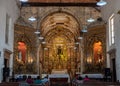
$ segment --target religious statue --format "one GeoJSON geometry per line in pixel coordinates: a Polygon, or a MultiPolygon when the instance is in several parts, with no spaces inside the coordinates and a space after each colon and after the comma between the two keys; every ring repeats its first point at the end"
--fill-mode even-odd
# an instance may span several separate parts
{"type": "Polygon", "coordinates": [[[102,56],[102,46],[101,42],[98,42],[94,44],[94,49],[93,47],[94,51],[94,58],[96,63],[101,61],[103,57],[102,56]]]}
{"type": "Polygon", "coordinates": [[[24,62],[22,63],[25,63],[26,55],[26,48],[27,50],[26,45],[24,42],[18,42],[18,51],[19,49],[18,59],[22,59],[20,60],[24,62]]]}
{"type": "Polygon", "coordinates": [[[57,50],[57,55],[59,55],[63,54],[61,47],[60,45],[57,50]]]}

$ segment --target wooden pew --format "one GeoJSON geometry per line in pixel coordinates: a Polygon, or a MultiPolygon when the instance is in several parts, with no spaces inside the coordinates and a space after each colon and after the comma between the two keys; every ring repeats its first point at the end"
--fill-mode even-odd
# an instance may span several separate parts
{"type": "Polygon", "coordinates": [[[0,86],[19,86],[19,83],[17,82],[2,82],[1,84],[0,82],[0,86]]]}
{"type": "Polygon", "coordinates": [[[50,85],[52,86],[53,85],[57,85],[57,84],[61,85],[65,85],[68,86],[69,85],[68,80],[68,78],[50,78],[50,85]]]}
{"type": "Polygon", "coordinates": [[[80,86],[78,85],[83,86],[112,86],[110,85],[115,86],[120,86],[120,83],[112,82],[106,82],[94,80],[89,80],[91,81],[88,81],[78,84],[77,83],[72,85],[73,86],[80,86]]]}

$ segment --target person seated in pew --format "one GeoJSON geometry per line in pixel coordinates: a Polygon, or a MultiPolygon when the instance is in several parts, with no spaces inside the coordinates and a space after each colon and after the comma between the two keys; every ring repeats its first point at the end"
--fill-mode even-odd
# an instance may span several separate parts
{"type": "Polygon", "coordinates": [[[42,80],[41,80],[40,76],[36,76],[38,77],[34,80],[34,84],[42,84],[42,80]]]}
{"type": "Polygon", "coordinates": [[[29,77],[26,79],[26,81],[28,84],[32,84],[33,82],[33,78],[32,80],[31,76],[27,76],[29,77]]]}
{"type": "Polygon", "coordinates": [[[42,79],[42,82],[45,83],[49,82],[48,75],[42,79]]]}
{"type": "Polygon", "coordinates": [[[89,81],[90,80],[87,75],[86,75],[84,79],[84,81],[89,81]]]}

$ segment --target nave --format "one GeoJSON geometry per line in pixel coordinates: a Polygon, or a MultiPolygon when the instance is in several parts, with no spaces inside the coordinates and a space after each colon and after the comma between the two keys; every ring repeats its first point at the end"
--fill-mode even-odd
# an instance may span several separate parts
{"type": "Polygon", "coordinates": [[[119,72],[120,68],[119,63],[120,65],[119,53],[120,49],[119,38],[119,15],[120,17],[119,5],[117,4],[118,0],[113,1],[109,0],[50,0],[8,0],[10,1],[5,0],[1,0],[0,3],[0,30],[1,28],[0,37],[0,85],[4,84],[5,85],[20,85],[20,83],[16,80],[21,78],[24,74],[28,80],[28,76],[31,76],[32,82],[37,79],[38,75],[44,82],[44,75],[48,75],[48,83],[44,85],[72,85],[76,86],[80,85],[72,81],[78,73],[83,77],[88,74],[91,82],[79,84],[82,85],[97,85],[101,83],[105,85],[119,85],[120,78],[120,74],[119,72]],[[98,6],[100,1],[105,1],[104,6],[98,6]],[[11,82],[14,77],[15,81],[11,82]],[[97,81],[93,81],[97,79],[97,81]]]}

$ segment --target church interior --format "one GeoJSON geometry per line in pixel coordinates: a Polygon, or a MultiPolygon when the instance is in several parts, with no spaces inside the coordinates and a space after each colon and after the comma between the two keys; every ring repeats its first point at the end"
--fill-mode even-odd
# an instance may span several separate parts
{"type": "MultiPolygon", "coordinates": [[[[22,71],[19,72],[23,73],[28,73],[29,69],[31,70],[28,65],[35,65],[33,66],[29,66],[34,69],[36,65],[38,58],[36,58],[37,56],[37,49],[39,46],[39,63],[38,68],[40,64],[42,69],[41,73],[47,73],[47,74],[51,73],[52,68],[53,69],[67,69],[73,75],[77,72],[103,72],[103,69],[105,65],[105,43],[106,45],[105,38],[106,40],[105,33],[105,24],[101,17],[100,11],[96,8],[92,7],[79,7],[81,6],[73,7],[69,7],[71,6],[65,7],[60,6],[58,7],[27,7],[23,6],[20,11],[21,11],[21,14],[17,21],[15,25],[15,36],[14,40],[15,46],[14,44],[15,53],[14,57],[15,62],[14,67],[17,74],[19,71],[19,66],[22,71]],[[94,18],[95,22],[86,22],[88,21],[86,20],[90,18],[94,18]],[[37,19],[34,21],[30,21],[29,18],[33,18],[32,17],[37,19]],[[34,31],[40,31],[40,34],[39,32],[35,34],[34,31]],[[97,29],[101,29],[100,33],[97,29]],[[88,33],[83,31],[85,30],[89,32],[88,33]],[[83,39],[79,38],[83,36],[83,39]],[[22,56],[19,56],[21,52],[22,56]],[[91,67],[93,70],[90,71],[91,67]],[[95,14],[94,16],[92,15],[95,14]]],[[[29,72],[33,73],[38,72],[34,70],[29,72]]],[[[47,2],[50,3],[51,1],[47,2]]]]}
{"type": "MultiPolygon", "coordinates": [[[[0,78],[0,82],[4,81],[6,82],[11,76],[15,78],[22,75],[30,75],[34,78],[38,74],[42,79],[46,74],[50,78],[57,77],[66,77],[70,79],[69,83],[72,83],[72,86],[79,86],[79,84],[74,84],[70,81],[77,75],[82,75],[84,78],[87,74],[89,78],[94,79],[99,79],[105,80],[111,82],[119,82],[120,77],[119,70],[120,70],[119,63],[119,45],[120,47],[119,40],[119,29],[118,31],[119,25],[119,17],[120,13],[117,8],[119,1],[117,0],[111,5],[113,1],[111,0],[11,0],[10,5],[13,1],[15,6],[11,7],[11,10],[17,10],[15,11],[6,12],[5,19],[6,24],[5,25],[5,33],[3,38],[5,42],[5,46],[1,40],[0,51],[0,57],[3,57],[3,60],[0,61],[1,67],[1,71],[3,70],[0,75],[2,75],[0,78]],[[117,13],[113,15],[115,7],[116,3],[116,9],[117,13]],[[12,28],[13,29],[9,29],[11,24],[13,24],[12,28]],[[10,14],[15,19],[12,20],[10,14]],[[9,74],[5,74],[6,70],[9,74]],[[58,75],[62,73],[64,75],[58,75]],[[100,3],[104,2],[103,5],[100,3]],[[10,22],[14,20],[13,23],[10,22]],[[114,17],[116,20],[115,22],[114,17]],[[111,6],[111,11],[110,9],[111,6]]],[[[7,1],[2,0],[0,5],[3,6],[2,3],[7,3],[7,1]]],[[[64,86],[70,86],[70,84],[61,84],[64,86]]],[[[29,85],[32,86],[42,86],[44,85],[29,85]]],[[[48,82],[44,86],[49,86],[48,82]]],[[[18,85],[21,86],[30,86],[28,85],[18,85]]],[[[7,8],[6,9],[10,8],[5,4],[7,8]]],[[[1,85],[0,86],[9,86],[7,85],[1,85]]],[[[2,13],[0,19],[2,19],[2,13]]],[[[0,10],[5,10],[1,8],[0,10]]],[[[56,79],[56,83],[57,81],[59,79],[56,79]]],[[[2,22],[0,25],[2,26],[2,22]]],[[[107,86],[108,82],[106,85],[107,86]]],[[[14,84],[10,85],[11,86],[14,84]]],[[[88,85],[83,85],[86,86],[88,85]]]]}

